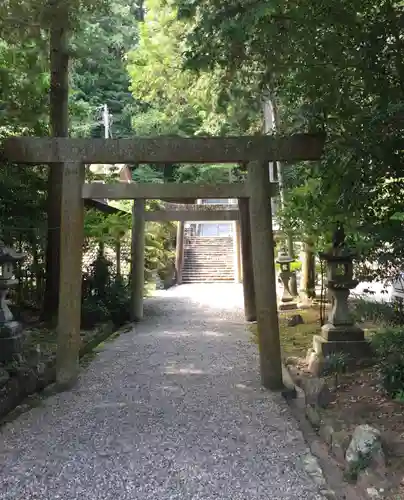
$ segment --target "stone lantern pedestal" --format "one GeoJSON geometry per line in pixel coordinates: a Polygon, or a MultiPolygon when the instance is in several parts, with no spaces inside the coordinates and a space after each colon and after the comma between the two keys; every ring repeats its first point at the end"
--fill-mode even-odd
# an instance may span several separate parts
{"type": "Polygon", "coordinates": [[[19,322],[15,321],[7,303],[7,295],[9,290],[18,284],[18,280],[13,278],[14,270],[14,264],[24,258],[23,254],[18,253],[11,248],[5,247],[0,241],[0,362],[7,362],[12,360],[15,355],[20,354],[22,347],[22,326],[19,322]]]}
{"type": "Polygon", "coordinates": [[[328,252],[320,254],[320,258],[326,261],[327,269],[327,286],[332,305],[327,322],[321,329],[321,335],[315,335],[313,339],[313,348],[317,355],[327,356],[332,353],[346,353],[351,358],[355,359],[368,357],[370,353],[370,347],[364,336],[364,332],[354,321],[349,309],[348,300],[350,290],[356,287],[359,282],[353,278],[353,261],[355,254],[344,246],[343,248],[335,248],[328,252]]]}
{"type": "Polygon", "coordinates": [[[285,253],[280,252],[276,261],[280,266],[281,270],[279,275],[283,285],[283,292],[278,305],[278,310],[292,310],[297,308],[297,304],[291,292],[290,287],[290,282],[293,274],[290,268],[291,263],[294,262],[294,259],[285,253]]]}

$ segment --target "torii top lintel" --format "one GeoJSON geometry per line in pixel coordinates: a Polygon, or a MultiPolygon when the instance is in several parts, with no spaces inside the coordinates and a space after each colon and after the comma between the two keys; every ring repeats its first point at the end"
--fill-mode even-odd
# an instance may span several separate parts
{"type": "Polygon", "coordinates": [[[193,138],[169,137],[122,139],[94,139],[15,137],[5,139],[0,148],[1,156],[11,162],[24,164],[59,163],[102,163],[106,164],[123,163],[243,163],[253,161],[281,161],[318,160],[322,153],[326,136],[322,134],[297,134],[289,136],[252,136],[230,137],[197,137],[193,138]]]}

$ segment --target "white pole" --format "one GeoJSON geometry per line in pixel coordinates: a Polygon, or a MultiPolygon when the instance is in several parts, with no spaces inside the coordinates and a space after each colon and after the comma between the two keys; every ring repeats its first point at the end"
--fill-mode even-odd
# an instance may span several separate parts
{"type": "MultiPolygon", "coordinates": [[[[275,120],[274,111],[271,99],[267,96],[263,102],[264,131],[265,134],[272,134],[275,130],[275,120]]],[[[271,182],[276,182],[277,175],[277,165],[276,161],[274,162],[269,162],[269,176],[271,182]]],[[[277,211],[277,205],[275,199],[271,198],[272,212],[273,218],[277,211]]]]}
{"type": "MultiPolygon", "coordinates": [[[[264,130],[266,134],[275,132],[279,124],[278,119],[276,102],[271,99],[270,95],[267,95],[263,103],[264,125],[264,130]]],[[[285,206],[285,201],[282,165],[275,162],[269,163],[270,179],[274,183],[276,175],[279,186],[280,204],[282,210],[285,206]]],[[[292,257],[294,254],[294,249],[292,236],[288,232],[287,239],[288,252],[292,257]]],[[[292,293],[297,296],[296,274],[293,274],[291,280],[292,293]]],[[[275,215],[277,206],[274,197],[271,201],[273,217],[275,215]]]]}
{"type": "Polygon", "coordinates": [[[104,104],[103,107],[102,117],[104,128],[104,138],[108,139],[110,136],[110,117],[108,108],[107,104],[104,104]]]}

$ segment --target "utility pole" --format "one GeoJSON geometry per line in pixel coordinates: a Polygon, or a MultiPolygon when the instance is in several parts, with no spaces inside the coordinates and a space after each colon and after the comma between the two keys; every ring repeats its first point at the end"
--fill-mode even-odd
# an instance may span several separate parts
{"type": "MultiPolygon", "coordinates": [[[[268,94],[263,101],[264,131],[267,134],[275,132],[279,125],[276,103],[268,94]]],[[[280,199],[280,205],[282,209],[285,207],[285,197],[282,166],[279,162],[269,162],[269,169],[270,181],[274,182],[278,181],[279,185],[280,199]]],[[[287,234],[287,244],[288,254],[292,257],[294,257],[294,248],[292,236],[289,231],[287,234]]],[[[297,286],[295,274],[293,272],[291,279],[291,291],[293,295],[297,295],[297,286]]],[[[275,199],[271,198],[272,208],[272,213],[276,216],[277,206],[275,199]]]]}
{"type": "MultiPolygon", "coordinates": [[[[264,129],[264,133],[267,134],[273,133],[275,130],[275,117],[272,102],[270,98],[266,98],[263,102],[264,129]]],[[[269,170],[270,182],[276,182],[278,177],[277,166],[276,161],[269,163],[269,170]]],[[[271,198],[272,210],[273,215],[277,214],[276,213],[277,204],[275,198],[271,198]]],[[[281,195],[281,201],[283,196],[281,195]]]]}
{"type": "Polygon", "coordinates": [[[104,128],[104,138],[108,139],[109,137],[110,139],[110,130],[111,116],[109,113],[108,105],[104,103],[102,110],[102,120],[104,128]]]}

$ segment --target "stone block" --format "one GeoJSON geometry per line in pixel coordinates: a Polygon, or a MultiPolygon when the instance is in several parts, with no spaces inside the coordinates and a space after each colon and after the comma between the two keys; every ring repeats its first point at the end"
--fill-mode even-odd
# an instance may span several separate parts
{"type": "Polygon", "coordinates": [[[370,467],[376,468],[378,472],[384,473],[385,469],[385,457],[382,444],[381,434],[379,430],[366,424],[356,427],[346,453],[346,461],[349,468],[358,467],[362,470],[368,469],[370,467]]]}
{"type": "Polygon", "coordinates": [[[287,400],[291,400],[296,398],[297,397],[297,393],[296,388],[291,375],[287,367],[283,364],[282,365],[282,376],[283,380],[284,388],[282,391],[282,396],[287,400]]]}
{"type": "Polygon", "coordinates": [[[15,321],[11,321],[0,325],[0,362],[7,362],[12,360],[14,356],[20,354],[22,350],[22,326],[19,322],[15,321]]]}
{"type": "Polygon", "coordinates": [[[347,341],[328,341],[320,335],[315,335],[313,338],[313,348],[316,353],[321,356],[326,357],[334,353],[345,353],[352,359],[363,359],[372,357],[372,350],[369,342],[365,340],[361,341],[345,340],[347,341]]]}
{"type": "Polygon", "coordinates": [[[331,446],[331,450],[335,458],[341,463],[345,462],[345,455],[351,440],[351,436],[347,431],[341,430],[342,431],[337,431],[332,434],[331,446]]]}
{"type": "Polygon", "coordinates": [[[334,429],[331,425],[327,424],[320,426],[319,434],[320,436],[327,445],[331,446],[333,438],[333,434],[335,433],[334,429]]]}
{"type": "Polygon", "coordinates": [[[293,301],[289,302],[285,302],[281,301],[278,305],[278,310],[282,311],[293,310],[297,309],[298,308],[297,303],[293,301]]]}
{"type": "Polygon", "coordinates": [[[302,456],[301,461],[302,459],[302,465],[307,474],[311,475],[310,476],[316,484],[322,487],[326,487],[326,482],[321,468],[316,457],[311,453],[307,453],[306,455],[302,456]]]}
{"type": "Polygon", "coordinates": [[[0,388],[4,387],[8,381],[10,377],[9,373],[3,368],[0,367],[0,388]]]}
{"type": "Polygon", "coordinates": [[[305,399],[306,405],[310,405],[325,408],[335,399],[335,395],[331,392],[325,380],[317,377],[310,378],[302,378],[300,386],[303,391],[305,395],[305,399]]]}
{"type": "Polygon", "coordinates": [[[355,325],[335,325],[328,323],[321,328],[321,335],[325,340],[330,341],[365,341],[364,332],[359,326],[355,325]]]}
{"type": "Polygon", "coordinates": [[[307,368],[309,372],[318,377],[321,375],[324,369],[325,361],[322,355],[317,354],[313,349],[310,349],[307,355],[306,361],[307,363],[307,368]]]}
{"type": "Polygon", "coordinates": [[[304,323],[303,317],[299,314],[296,314],[288,318],[287,319],[287,325],[288,327],[292,327],[297,326],[304,323]]]}
{"type": "Polygon", "coordinates": [[[311,424],[314,429],[319,429],[321,425],[321,417],[318,411],[315,407],[310,405],[306,405],[305,413],[307,419],[311,424]]]}

